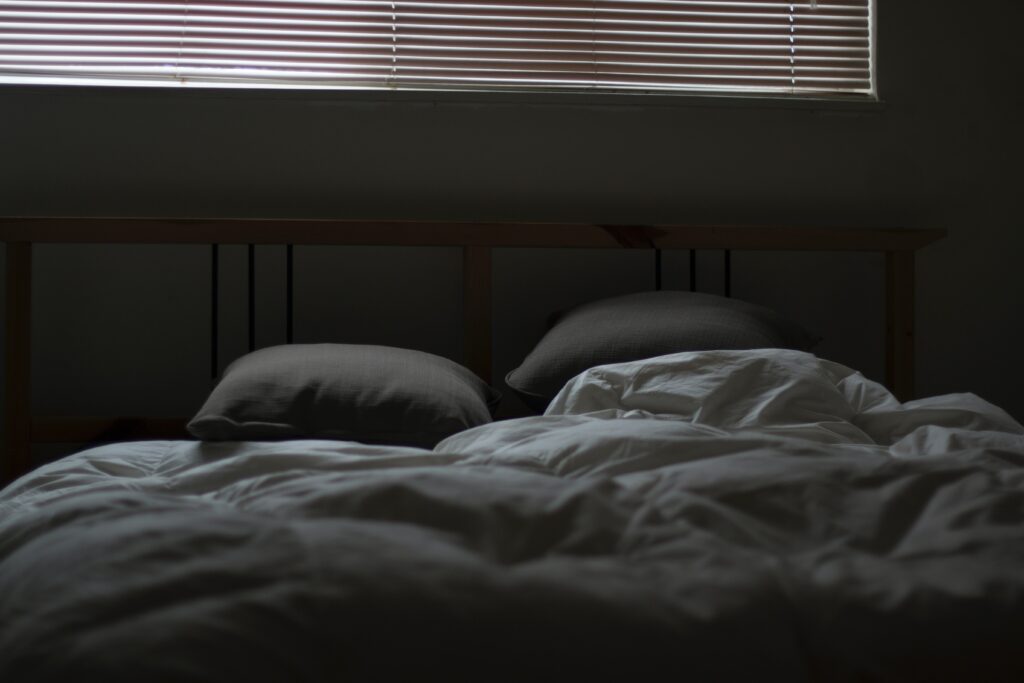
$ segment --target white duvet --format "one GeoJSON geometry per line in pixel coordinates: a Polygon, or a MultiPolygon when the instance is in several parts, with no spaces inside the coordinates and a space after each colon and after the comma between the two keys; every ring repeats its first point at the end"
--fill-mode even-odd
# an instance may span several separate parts
{"type": "Polygon", "coordinates": [[[542,417],[499,422],[454,435],[430,451],[323,441],[253,443],[136,442],[93,449],[44,466],[0,492],[0,681],[166,681],[617,680],[1024,680],[1024,428],[999,409],[968,393],[900,404],[880,386],[841,366],[792,350],[687,353],[593,369],[570,382],[542,417]]]}

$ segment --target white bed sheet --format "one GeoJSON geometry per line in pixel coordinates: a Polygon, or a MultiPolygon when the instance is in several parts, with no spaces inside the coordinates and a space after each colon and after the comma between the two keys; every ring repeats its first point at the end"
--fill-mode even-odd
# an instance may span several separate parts
{"type": "Polygon", "coordinates": [[[570,382],[544,416],[495,423],[451,436],[433,451],[321,441],[246,443],[137,442],[92,449],[40,468],[0,492],[0,680],[512,680],[729,678],[1019,680],[1024,673],[1024,428],[997,407],[967,393],[900,404],[880,386],[846,368],[797,351],[687,353],[591,370],[570,382]]]}

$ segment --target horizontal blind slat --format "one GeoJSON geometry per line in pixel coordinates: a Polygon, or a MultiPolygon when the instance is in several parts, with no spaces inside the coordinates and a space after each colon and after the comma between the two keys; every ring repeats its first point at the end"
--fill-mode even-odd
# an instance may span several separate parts
{"type": "Polygon", "coordinates": [[[91,77],[135,75],[152,78],[254,80],[335,82],[387,87],[413,87],[642,88],[673,90],[721,88],[864,93],[871,91],[871,7],[868,0],[834,0],[815,3],[768,0],[571,0],[539,2],[479,0],[413,1],[335,0],[174,2],[155,0],[120,2],[0,0],[0,78],[35,73],[91,77]]]}

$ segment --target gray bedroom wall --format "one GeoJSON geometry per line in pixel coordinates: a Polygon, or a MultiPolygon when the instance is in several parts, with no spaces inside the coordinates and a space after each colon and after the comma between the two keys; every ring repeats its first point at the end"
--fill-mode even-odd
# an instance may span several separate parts
{"type": "MultiPolygon", "coordinates": [[[[960,2],[929,2],[930,17],[917,17],[921,4],[878,1],[880,107],[868,109],[632,98],[617,104],[530,102],[484,104],[440,96],[395,102],[386,92],[374,97],[207,91],[0,87],[0,214],[282,216],[559,220],[606,222],[744,222],[832,226],[941,227],[950,237],[919,254],[918,394],[973,391],[1024,419],[1020,351],[1024,346],[1022,251],[1024,240],[1018,203],[1022,138],[1020,130],[1022,60],[1015,48],[1019,3],[1006,0],[985,5],[991,23],[963,21],[960,2]]],[[[203,247],[121,247],[49,246],[36,249],[35,404],[41,412],[190,414],[209,389],[207,344],[209,251],[203,247]]],[[[447,249],[385,250],[332,248],[297,250],[297,338],[410,345],[459,358],[459,253],[447,249]]],[[[872,255],[736,254],[734,295],[777,307],[825,337],[818,353],[881,377],[881,259],[872,255]]],[[[595,298],[651,287],[650,254],[503,250],[496,254],[496,355],[503,373],[529,351],[550,311],[595,298]]],[[[245,352],[244,247],[229,247],[222,250],[222,358],[245,352]]],[[[259,248],[260,345],[282,342],[281,248],[259,248]]],[[[688,278],[686,253],[666,254],[666,286],[685,289],[688,278]]],[[[701,287],[715,292],[719,255],[701,255],[701,287]]]]}

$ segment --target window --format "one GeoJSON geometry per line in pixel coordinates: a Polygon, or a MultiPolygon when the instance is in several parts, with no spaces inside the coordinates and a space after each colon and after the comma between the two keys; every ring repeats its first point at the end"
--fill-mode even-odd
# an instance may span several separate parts
{"type": "Polygon", "coordinates": [[[868,95],[872,94],[872,0],[831,0],[792,2],[769,0],[595,0],[585,1],[467,0],[371,1],[351,0],[178,2],[151,0],[112,2],[26,0],[0,3],[0,82],[106,83],[403,89],[700,92],[868,95]]]}

